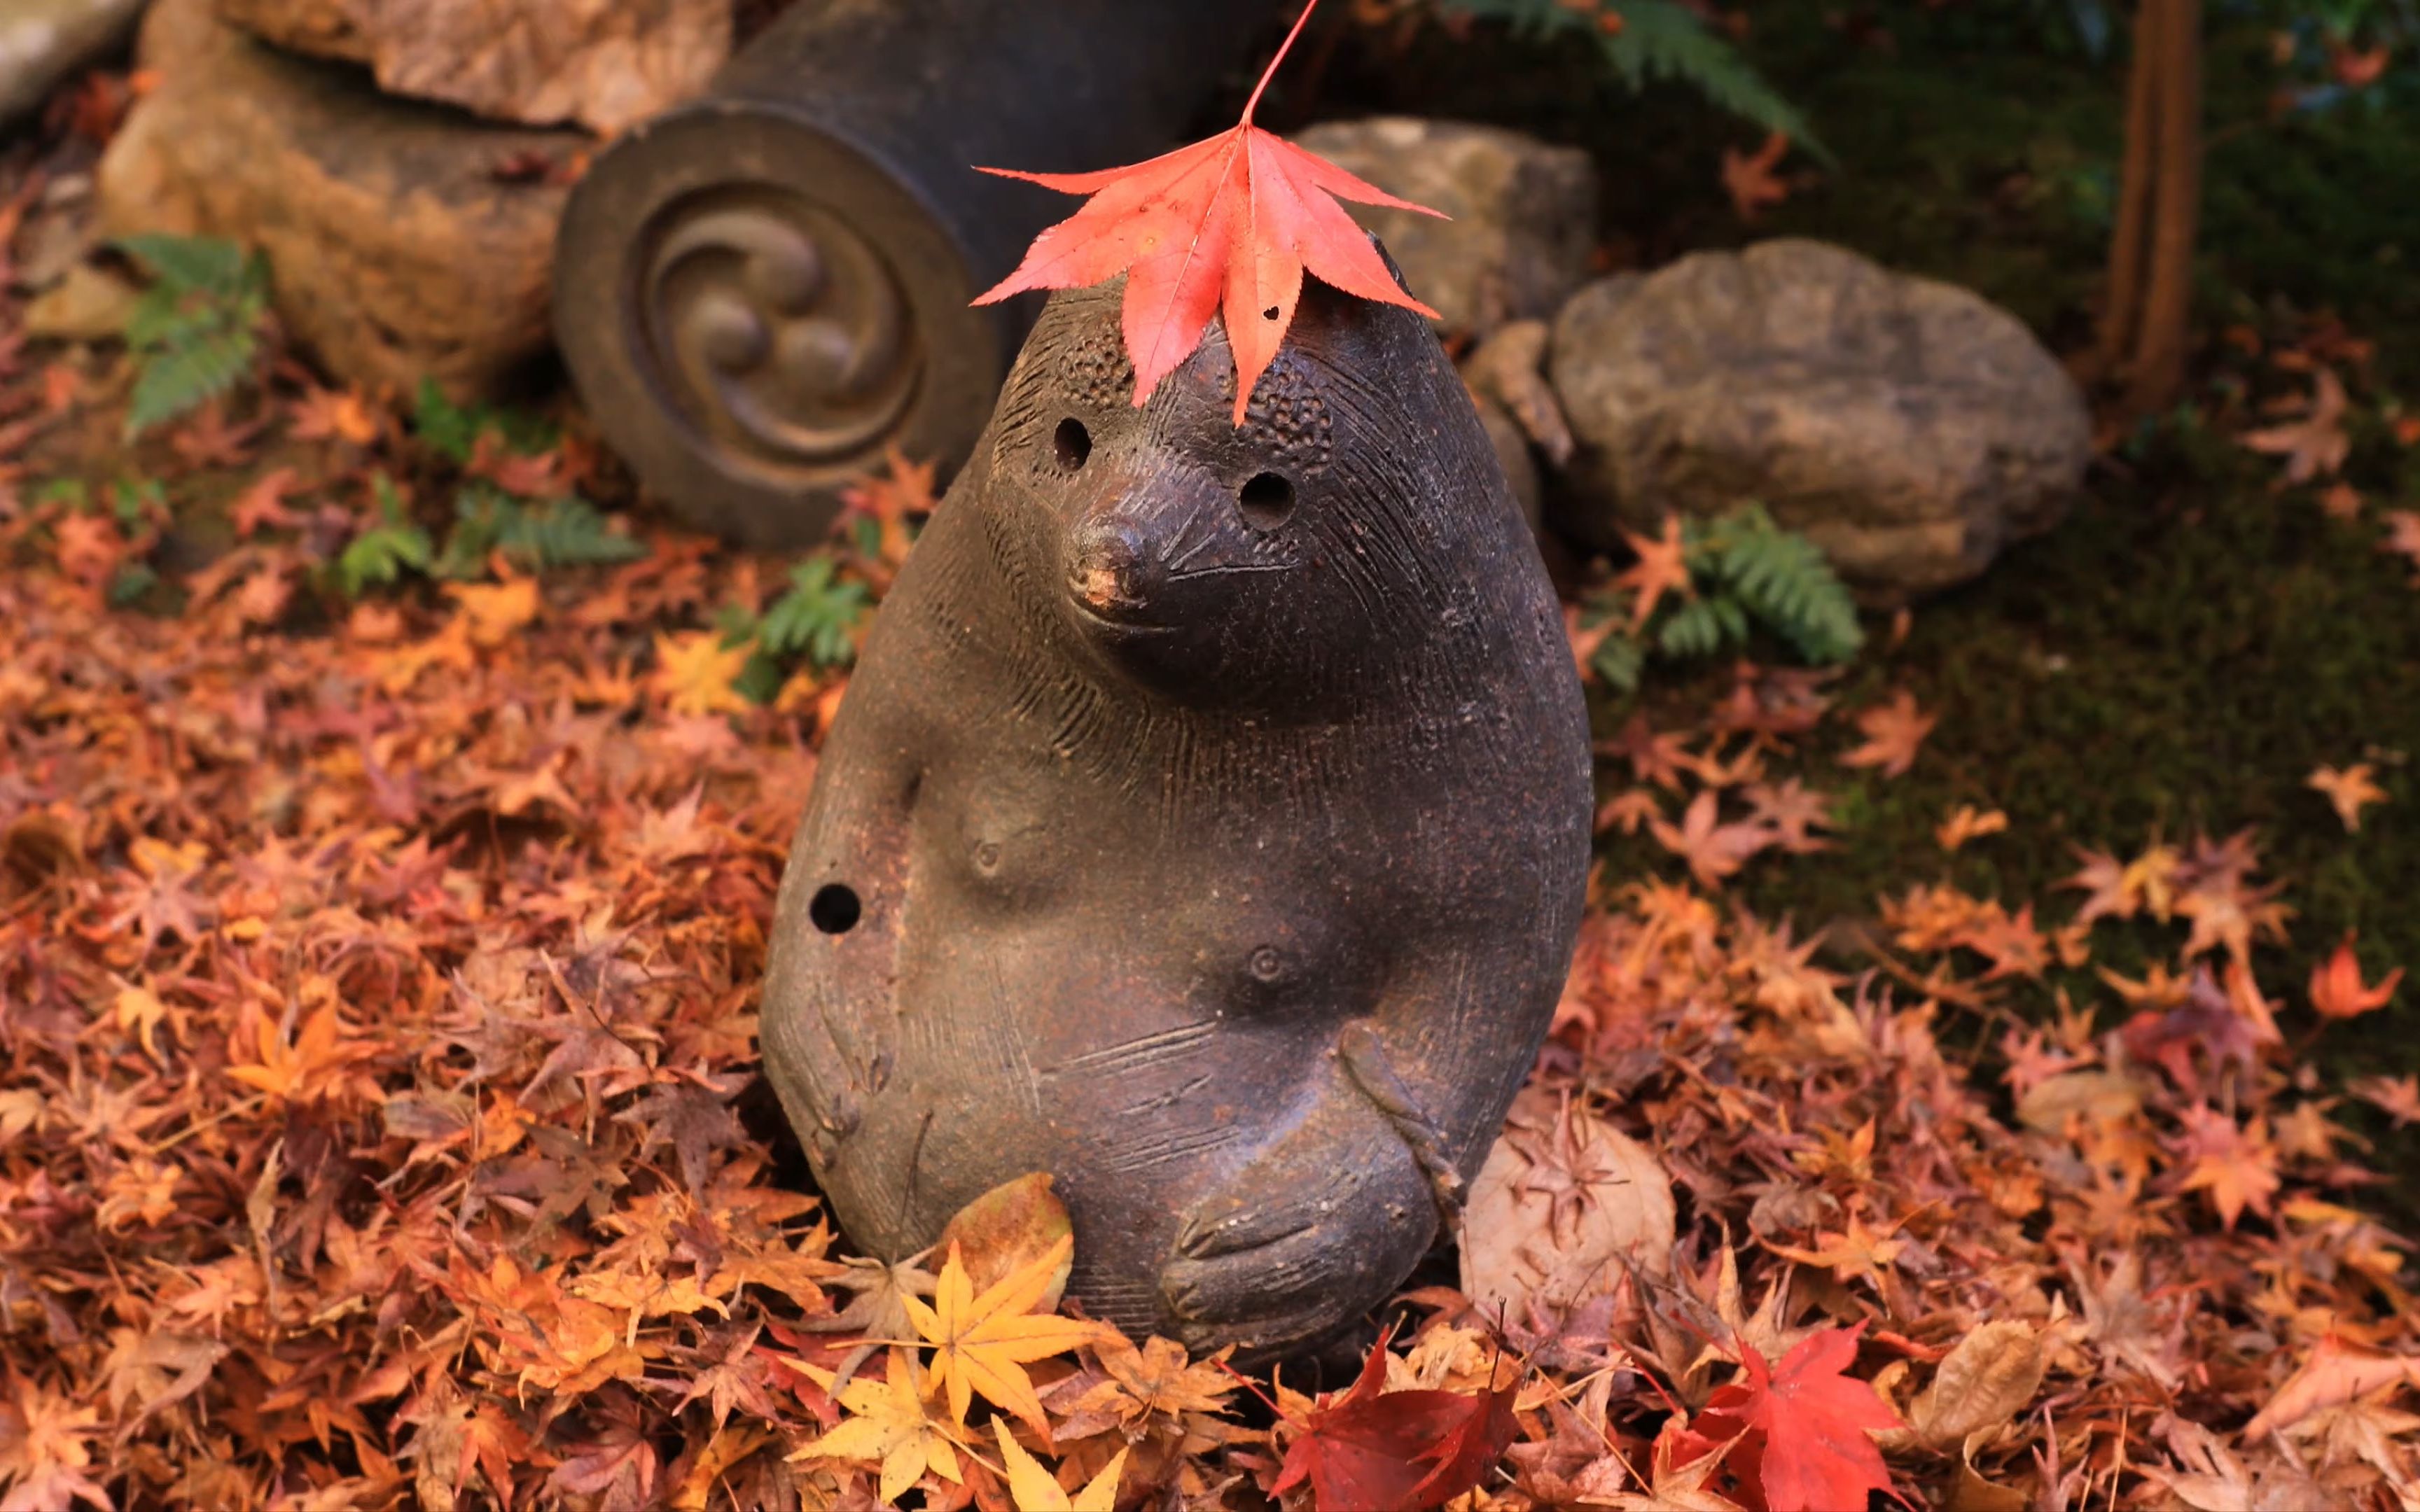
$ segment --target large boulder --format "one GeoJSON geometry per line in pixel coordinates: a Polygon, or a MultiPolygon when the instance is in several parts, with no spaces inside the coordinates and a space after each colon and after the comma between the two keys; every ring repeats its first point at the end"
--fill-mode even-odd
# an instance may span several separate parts
{"type": "Polygon", "coordinates": [[[365,64],[389,92],[450,103],[491,118],[533,124],[580,123],[607,132],[622,130],[697,93],[731,53],[734,0],[215,0],[220,18],[277,45],[305,54],[365,64]]]}
{"type": "Polygon", "coordinates": [[[1358,222],[1382,239],[1415,295],[1438,312],[1448,332],[1482,336],[1512,319],[1550,316],[1585,278],[1594,239],[1597,187],[1593,165],[1585,151],[1545,143],[1513,131],[1458,122],[1390,116],[1314,126],[1294,140],[1388,193],[1443,212],[1450,220],[1377,208],[1348,206],[1358,222]]]}
{"type": "Polygon", "coordinates": [[[1568,302],[1556,324],[1549,373],[1579,445],[1555,523],[1586,547],[1610,549],[1619,529],[1651,530],[1667,512],[1714,516],[1745,500],[1761,501],[1780,523],[1805,532],[1867,598],[1886,603],[1946,588],[1978,575],[2006,543],[2050,528],[2062,515],[2091,456],[2089,416],[2078,386],[2019,320],[1962,286],[1891,272],[1840,247],[1792,239],[1686,257],[1650,275],[1621,274],[1593,284],[1568,302]]]}
{"type": "Polygon", "coordinates": [[[564,166],[589,145],[585,134],[487,126],[457,112],[383,97],[354,70],[287,56],[216,22],[206,0],[159,0],[144,27],[140,55],[161,81],[130,115],[100,165],[101,223],[112,235],[146,231],[224,236],[262,249],[271,264],[278,316],[340,378],[406,391],[427,375],[460,397],[502,394],[551,345],[549,304],[553,239],[566,190],[549,165],[564,166]]]}
{"type": "Polygon", "coordinates": [[[120,44],[141,11],[143,0],[8,0],[0,7],[0,124],[40,104],[56,85],[120,44]]]}

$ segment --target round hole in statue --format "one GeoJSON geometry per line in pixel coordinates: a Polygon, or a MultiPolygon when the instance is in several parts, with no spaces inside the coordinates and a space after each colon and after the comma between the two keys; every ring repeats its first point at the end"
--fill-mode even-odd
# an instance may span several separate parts
{"type": "Polygon", "coordinates": [[[1292,482],[1280,473],[1265,471],[1255,475],[1245,484],[1238,493],[1239,507],[1247,521],[1257,529],[1267,530],[1280,526],[1292,512],[1295,500],[1295,490],[1292,482]]]}
{"type": "Polygon", "coordinates": [[[1088,459],[1092,449],[1092,440],[1087,427],[1078,420],[1070,417],[1062,421],[1054,432],[1053,442],[1054,455],[1061,466],[1072,471],[1080,471],[1088,459]]]}
{"type": "Polygon", "coordinates": [[[810,921],[819,932],[829,935],[842,935],[854,928],[861,917],[861,903],[856,891],[845,884],[832,883],[819,888],[810,902],[808,911],[810,921]]]}

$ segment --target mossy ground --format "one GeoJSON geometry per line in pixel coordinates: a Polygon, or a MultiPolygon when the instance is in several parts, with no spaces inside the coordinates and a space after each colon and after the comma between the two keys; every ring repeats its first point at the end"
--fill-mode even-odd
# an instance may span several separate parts
{"type": "MultiPolygon", "coordinates": [[[[1874,915],[1877,898],[1933,879],[2065,917],[2055,885],[2074,871],[2077,842],[2132,854],[2149,840],[2256,829],[2267,868],[2298,910],[2291,947],[2260,951],[2263,982],[2290,1000],[2292,1033],[2311,1023],[2301,991],[2310,964],[2353,928],[2371,975],[2420,954],[2420,596],[2406,563],[2377,550],[2379,510],[2420,507],[2420,456],[2396,446],[2374,415],[2397,386],[2420,398],[2420,84],[2409,71],[2329,111],[2276,112],[2275,18],[2231,12],[2214,23],[2209,66],[2211,139],[2197,325],[2207,338],[2195,401],[2115,447],[2062,528],[2007,553],[1979,582],[1918,606],[1904,643],[1873,650],[1841,680],[1841,704],[1854,710],[1903,686],[1942,720],[1912,774],[1888,781],[1812,757],[1807,779],[1840,796],[1838,848],[1817,857],[1754,863],[1737,887],[1750,905],[1815,926],[1874,915]],[[2290,340],[2331,314],[2376,347],[2368,368],[2348,370],[2359,413],[2347,476],[2370,502],[2358,523],[2327,518],[2310,489],[2278,490],[2278,464],[2236,441],[2257,397],[2307,386],[2216,335],[2231,324],[2290,340]],[[2317,764],[2372,761],[2392,798],[2350,836],[2305,779],[2317,764]],[[2010,831],[1946,855],[1932,831],[1962,802],[2007,811],[2010,831]]],[[[1751,227],[1741,223],[1716,182],[1722,147],[1751,147],[1756,134],[1664,86],[1635,97],[1602,80],[1585,46],[1548,51],[1506,41],[1339,63],[1328,85],[1361,105],[1491,119],[1590,147],[1606,174],[1606,241],[1619,260],[1646,262],[1767,235],[1811,234],[1860,249],[1892,266],[1960,281],[2009,306],[2062,354],[2088,343],[2117,180],[2123,57],[2092,57],[2053,7],[1870,6],[1856,34],[1814,5],[1759,8],[1749,51],[1781,90],[1807,111],[1836,162],[1751,227]]],[[[2408,987],[2392,1009],[2320,1037],[2315,1053],[2336,1074],[2420,1070],[2420,992],[2408,987]]],[[[2098,961],[2130,974],[2175,950],[2183,930],[2146,922],[2096,934],[2098,961]]],[[[2341,1116],[2380,1141],[2389,1170],[2420,1173],[2420,1141],[2356,1104],[2341,1116]]],[[[1676,868],[1635,841],[1609,850],[1612,866],[1676,868]]],[[[2420,1211],[2420,1184],[2405,1179],[2383,1197],[2408,1216],[2420,1211]]],[[[1685,705],[1694,691],[1668,678],[1649,703],[1685,705]]]]}

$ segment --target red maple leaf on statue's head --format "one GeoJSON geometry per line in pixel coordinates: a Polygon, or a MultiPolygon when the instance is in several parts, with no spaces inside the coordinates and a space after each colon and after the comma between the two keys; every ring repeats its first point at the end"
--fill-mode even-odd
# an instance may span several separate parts
{"type": "Polygon", "coordinates": [[[1436,315],[1400,287],[1380,253],[1337,201],[1440,214],[1396,197],[1252,124],[1259,100],[1316,4],[1312,1],[1268,67],[1233,130],[1142,163],[1087,174],[1049,174],[985,168],[980,170],[1092,198],[1075,216],[1041,233],[1017,270],[973,302],[991,303],[1029,290],[1090,286],[1125,273],[1124,335],[1137,373],[1136,407],[1198,347],[1213,314],[1222,314],[1239,378],[1234,420],[1241,424],[1252,390],[1278,352],[1295,316],[1306,272],[1349,294],[1436,315]]]}

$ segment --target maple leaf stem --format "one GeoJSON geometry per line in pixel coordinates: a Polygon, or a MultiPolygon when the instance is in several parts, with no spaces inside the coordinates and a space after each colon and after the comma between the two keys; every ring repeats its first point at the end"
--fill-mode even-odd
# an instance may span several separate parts
{"type": "Polygon", "coordinates": [[[1251,125],[1257,106],[1274,76],[1305,27],[1317,4],[1317,0],[1310,0],[1267,67],[1243,109],[1240,124],[1251,125]]]}

